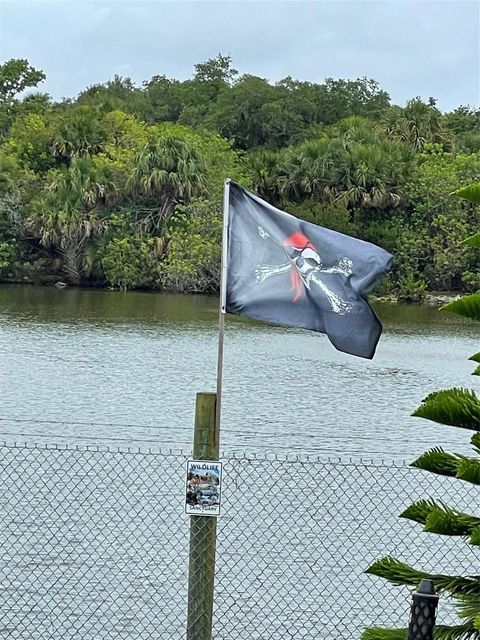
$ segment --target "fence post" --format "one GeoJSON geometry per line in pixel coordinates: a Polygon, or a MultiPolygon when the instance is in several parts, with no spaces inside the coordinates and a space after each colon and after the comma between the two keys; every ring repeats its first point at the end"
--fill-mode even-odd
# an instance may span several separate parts
{"type": "Polygon", "coordinates": [[[413,594],[412,599],[410,622],[408,632],[407,640],[432,640],[436,617],[436,613],[439,597],[435,593],[432,580],[426,579],[422,579],[417,591],[413,594]]]}
{"type": "MultiPolygon", "coordinates": [[[[192,515],[190,519],[190,536],[188,598],[187,640],[211,640],[212,634],[212,620],[214,589],[215,557],[216,543],[216,528],[217,522],[215,517],[192,515]]],[[[197,393],[196,402],[193,455],[195,459],[218,460],[219,454],[218,436],[215,423],[217,394],[213,393],[197,393]]]]}

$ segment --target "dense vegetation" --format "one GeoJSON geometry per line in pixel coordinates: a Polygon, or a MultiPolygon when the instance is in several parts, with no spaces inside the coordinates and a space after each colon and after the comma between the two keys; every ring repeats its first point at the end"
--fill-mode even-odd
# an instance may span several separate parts
{"type": "MultiPolygon", "coordinates": [[[[452,388],[430,393],[413,415],[442,424],[450,425],[473,431],[471,439],[474,455],[470,456],[447,452],[442,447],[436,447],[424,453],[411,465],[428,472],[452,478],[472,485],[472,506],[477,503],[475,490],[480,487],[480,399],[474,390],[452,388]]],[[[427,578],[433,581],[437,591],[445,598],[451,599],[459,616],[459,624],[449,625],[437,624],[433,634],[434,640],[480,640],[480,578],[477,552],[472,554],[472,567],[468,575],[450,575],[437,572],[433,574],[412,567],[391,556],[379,559],[369,567],[368,573],[385,578],[395,585],[417,586],[421,579],[427,578]]],[[[400,516],[423,526],[423,531],[439,535],[456,537],[460,544],[471,544],[477,551],[480,544],[480,517],[463,512],[452,506],[447,505],[438,498],[430,498],[412,503],[400,516]]],[[[444,309],[478,321],[480,320],[480,291],[453,301],[446,305],[444,309]]],[[[404,640],[407,636],[407,629],[393,629],[373,628],[365,631],[361,640],[404,640]]],[[[480,182],[457,191],[455,195],[480,206],[480,182]]],[[[480,246],[480,231],[465,240],[466,244],[479,250],[480,246]]],[[[469,359],[480,363],[480,353],[476,353],[469,359]]],[[[474,370],[473,375],[480,375],[480,364],[474,370]]]]}
{"type": "Polygon", "coordinates": [[[479,255],[460,241],[479,226],[475,205],[448,197],[453,190],[480,178],[480,111],[462,106],[450,113],[440,113],[433,98],[426,103],[415,97],[404,107],[395,106],[375,81],[364,78],[353,81],[326,79],[323,84],[296,81],[289,77],[275,84],[251,75],[239,76],[228,57],[220,55],[197,66],[191,80],[180,81],[157,75],[138,88],[127,78],[115,77],[109,82],[86,89],[76,99],[54,102],[46,93],[24,93],[46,77],[24,60],[11,60],[0,66],[0,279],[51,283],[60,280],[79,285],[213,292],[217,289],[220,255],[220,210],[223,179],[229,176],[297,216],[379,244],[396,255],[395,267],[387,284],[405,298],[418,299],[426,289],[469,290],[478,287],[479,255]]]}

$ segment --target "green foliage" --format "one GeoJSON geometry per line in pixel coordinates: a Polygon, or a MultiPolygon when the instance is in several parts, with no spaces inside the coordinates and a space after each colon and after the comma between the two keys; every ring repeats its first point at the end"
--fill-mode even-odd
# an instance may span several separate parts
{"type": "Polygon", "coordinates": [[[11,127],[7,138],[4,145],[4,153],[19,160],[22,166],[38,174],[44,173],[55,166],[55,160],[51,153],[50,147],[51,141],[51,132],[49,122],[45,116],[38,114],[28,114],[26,115],[18,116],[11,127]]]}
{"type": "Polygon", "coordinates": [[[145,110],[147,104],[147,100],[143,91],[135,86],[130,78],[125,78],[115,74],[113,79],[103,84],[94,85],[81,92],[78,98],[78,104],[87,106],[96,107],[103,112],[108,113],[112,111],[119,110],[126,113],[140,113],[145,110]]]}
{"type": "Polygon", "coordinates": [[[458,190],[454,192],[454,195],[467,200],[475,204],[480,205],[480,183],[474,183],[476,184],[471,184],[458,190]]]}
{"type": "Polygon", "coordinates": [[[420,455],[410,466],[447,476],[455,477],[459,460],[459,457],[454,454],[446,452],[440,447],[436,447],[420,455]]]}
{"type": "Polygon", "coordinates": [[[443,424],[474,430],[479,430],[480,426],[480,401],[475,392],[472,390],[457,388],[438,391],[430,394],[423,400],[421,406],[411,415],[423,418],[443,424]]]}
{"type": "Polygon", "coordinates": [[[305,200],[301,202],[283,202],[282,207],[290,213],[311,223],[325,227],[350,235],[357,235],[356,224],[352,221],[350,213],[344,204],[340,203],[333,203],[329,205],[316,202],[312,200],[305,200]]]}
{"type": "Polygon", "coordinates": [[[476,320],[480,320],[480,293],[479,292],[454,300],[443,306],[442,309],[448,311],[476,320]]]}
{"type": "Polygon", "coordinates": [[[365,631],[362,636],[362,640],[406,640],[408,628],[402,629],[390,629],[374,628],[370,628],[365,631]]]}
{"type": "Polygon", "coordinates": [[[420,256],[421,275],[433,290],[456,290],[464,286],[464,274],[468,271],[478,274],[478,256],[461,242],[475,231],[479,222],[478,214],[470,206],[451,196],[452,191],[456,190],[462,183],[468,181],[480,171],[480,157],[475,155],[448,154],[438,146],[427,146],[422,155],[413,181],[409,182],[405,188],[406,198],[412,202],[413,207],[409,215],[410,224],[423,240],[420,256]]]}
{"type": "MultiPolygon", "coordinates": [[[[397,585],[416,586],[422,578],[430,578],[438,592],[444,592],[454,602],[461,623],[453,626],[436,626],[434,636],[437,640],[480,640],[480,604],[480,575],[467,576],[429,575],[391,557],[387,557],[376,561],[368,568],[367,572],[384,578],[397,585]]],[[[455,388],[430,393],[413,415],[433,421],[476,431],[471,441],[475,454],[480,455],[480,401],[473,390],[455,388]]],[[[407,507],[400,516],[421,524],[424,532],[461,537],[474,547],[480,545],[480,518],[461,511],[435,498],[419,500],[407,507]]],[[[446,452],[440,446],[424,453],[411,464],[415,467],[432,473],[446,475],[480,487],[480,459],[446,452]]],[[[444,308],[479,320],[478,293],[448,304],[444,308]]],[[[456,195],[475,202],[479,191],[474,187],[456,190],[456,195]]],[[[372,629],[364,633],[363,639],[389,637],[382,630],[372,629]]],[[[478,353],[470,358],[477,362],[480,358],[478,353]]]]}
{"type": "Polygon", "coordinates": [[[477,233],[472,236],[471,237],[464,240],[463,239],[463,244],[465,244],[476,248],[480,248],[480,233],[477,233]]]}
{"type": "Polygon", "coordinates": [[[423,531],[446,535],[459,536],[470,536],[474,530],[480,525],[480,519],[458,511],[431,499],[429,500],[421,500],[411,505],[400,514],[400,517],[412,520],[424,525],[423,531]]]}
{"type": "Polygon", "coordinates": [[[113,238],[107,245],[101,263],[105,276],[109,284],[122,290],[151,287],[155,280],[156,272],[158,268],[158,259],[155,254],[153,238],[145,239],[139,236],[129,236],[118,238],[113,238]]]}
{"type": "Polygon", "coordinates": [[[394,585],[400,586],[407,585],[414,588],[418,586],[422,579],[428,579],[432,580],[438,593],[448,592],[458,595],[466,594],[470,596],[476,596],[478,592],[478,581],[476,576],[469,577],[453,576],[442,574],[434,574],[415,569],[391,556],[387,556],[376,561],[366,570],[366,573],[385,578],[394,585]]]}
{"type": "Polygon", "coordinates": [[[36,86],[45,79],[45,75],[42,70],[38,70],[31,66],[26,59],[11,59],[0,65],[0,102],[9,103],[14,99],[16,95],[28,88],[36,86]]]}
{"type": "Polygon", "coordinates": [[[197,201],[191,205],[182,209],[173,217],[169,227],[169,236],[168,253],[160,268],[160,282],[165,289],[190,293],[214,293],[218,289],[220,277],[222,220],[219,210],[211,205],[208,201],[197,201]]]}
{"type": "Polygon", "coordinates": [[[55,123],[53,131],[51,146],[54,157],[63,162],[69,163],[76,157],[98,154],[102,149],[107,139],[107,129],[100,111],[93,107],[79,106],[66,111],[55,123]]]}
{"type": "Polygon", "coordinates": [[[445,451],[440,447],[436,447],[424,453],[411,464],[411,466],[431,472],[436,474],[453,477],[464,480],[473,484],[480,484],[480,461],[456,454],[449,453],[445,451]]]}
{"type": "Polygon", "coordinates": [[[404,276],[400,277],[397,282],[396,290],[397,294],[397,301],[405,303],[420,303],[425,299],[427,288],[427,284],[424,279],[419,278],[417,279],[410,271],[404,276]]]}
{"type": "MultiPolygon", "coordinates": [[[[372,79],[327,79],[322,83],[301,82],[288,76],[276,83],[251,75],[239,75],[229,55],[220,55],[195,65],[192,78],[182,81],[157,75],[137,87],[130,78],[118,76],[83,90],[77,98],[56,103],[46,94],[36,93],[20,97],[25,89],[36,86],[45,76],[24,60],[11,60],[0,66],[0,166],[1,183],[9,184],[0,201],[4,238],[3,263],[31,262],[37,269],[57,274],[59,264],[73,283],[102,285],[106,280],[100,265],[106,245],[116,237],[114,216],[129,211],[130,228],[122,235],[159,239],[166,244],[161,256],[164,286],[176,287],[168,257],[169,222],[180,208],[200,197],[219,206],[225,177],[230,177],[277,205],[309,221],[379,244],[396,256],[388,286],[404,301],[419,302],[431,288],[474,292],[480,285],[477,227],[480,220],[473,202],[451,198],[450,194],[480,176],[479,110],[462,107],[442,116],[433,99],[423,102],[416,97],[404,107],[391,106],[388,94],[372,79]]],[[[181,290],[211,290],[211,285],[187,283],[183,275],[178,281],[181,290]]],[[[163,286],[158,279],[150,286],[163,286]]]]}
{"type": "Polygon", "coordinates": [[[16,255],[16,247],[14,241],[9,241],[9,242],[0,240],[0,274],[8,276],[12,269],[16,255]]]}
{"type": "Polygon", "coordinates": [[[409,101],[404,109],[395,106],[385,111],[380,127],[383,132],[394,139],[405,142],[418,151],[423,151],[427,144],[438,143],[450,148],[452,136],[442,121],[441,112],[437,109],[435,101],[430,99],[426,104],[418,97],[409,101]]]}

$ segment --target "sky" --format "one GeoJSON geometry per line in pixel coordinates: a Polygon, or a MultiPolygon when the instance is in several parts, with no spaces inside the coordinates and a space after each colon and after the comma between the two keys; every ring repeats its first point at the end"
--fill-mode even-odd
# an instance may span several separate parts
{"type": "Polygon", "coordinates": [[[0,0],[0,59],[27,58],[32,65],[43,70],[48,77],[40,88],[57,98],[72,97],[88,86],[105,81],[117,74],[130,77],[138,84],[156,74],[185,80],[193,75],[195,64],[220,54],[231,54],[236,70],[277,81],[287,76],[320,83],[326,77],[354,79],[365,76],[376,79],[398,105],[416,96],[437,98],[439,107],[446,112],[460,105],[480,106],[480,0],[318,0],[306,2],[302,0],[173,1],[149,0],[0,0]]]}

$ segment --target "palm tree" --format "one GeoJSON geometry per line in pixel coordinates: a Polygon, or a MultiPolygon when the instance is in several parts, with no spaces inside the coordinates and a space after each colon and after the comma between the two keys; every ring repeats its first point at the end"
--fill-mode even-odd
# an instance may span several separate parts
{"type": "Polygon", "coordinates": [[[436,108],[434,99],[425,104],[419,97],[409,101],[404,109],[396,106],[392,107],[385,112],[379,127],[381,131],[391,138],[405,142],[411,146],[415,151],[422,152],[427,143],[438,143],[449,149],[452,143],[451,134],[444,128],[440,111],[436,108]]]}
{"type": "Polygon", "coordinates": [[[278,180],[280,191],[283,197],[294,200],[308,197],[325,204],[340,202],[352,209],[366,207],[389,209],[398,206],[402,195],[401,184],[405,182],[407,171],[410,166],[413,153],[406,145],[380,136],[365,125],[365,119],[353,118],[342,122],[340,127],[335,128],[336,138],[324,137],[318,140],[306,142],[287,152],[285,156],[284,169],[280,171],[278,180]]]}
{"type": "Polygon", "coordinates": [[[99,153],[102,149],[107,138],[107,127],[98,108],[87,106],[80,106],[69,111],[61,117],[55,129],[51,145],[52,154],[58,159],[68,164],[75,158],[99,153]]]}
{"type": "Polygon", "coordinates": [[[144,229],[157,231],[163,229],[173,214],[176,204],[188,204],[192,198],[205,194],[207,186],[205,161],[202,153],[194,144],[179,136],[169,133],[165,133],[148,143],[135,157],[133,161],[133,167],[127,184],[135,199],[146,201],[147,207],[141,210],[143,217],[142,222],[144,229]]]}
{"type": "Polygon", "coordinates": [[[88,240],[99,236],[107,229],[106,217],[100,214],[100,205],[107,204],[114,191],[114,186],[94,166],[90,158],[75,158],[70,167],[55,172],[45,192],[31,203],[27,225],[34,233],[43,247],[51,248],[59,254],[67,278],[74,284],[81,284],[84,269],[85,250],[88,240]]]}
{"type": "Polygon", "coordinates": [[[278,202],[280,195],[279,181],[282,155],[281,152],[263,149],[246,155],[247,166],[253,189],[260,195],[273,203],[278,202]]]}
{"type": "Polygon", "coordinates": [[[332,188],[332,174],[339,150],[341,146],[337,140],[332,141],[327,137],[323,137],[317,140],[308,141],[286,152],[282,169],[279,176],[279,188],[283,197],[290,200],[297,200],[308,197],[320,202],[331,202],[336,194],[332,188]]]}

